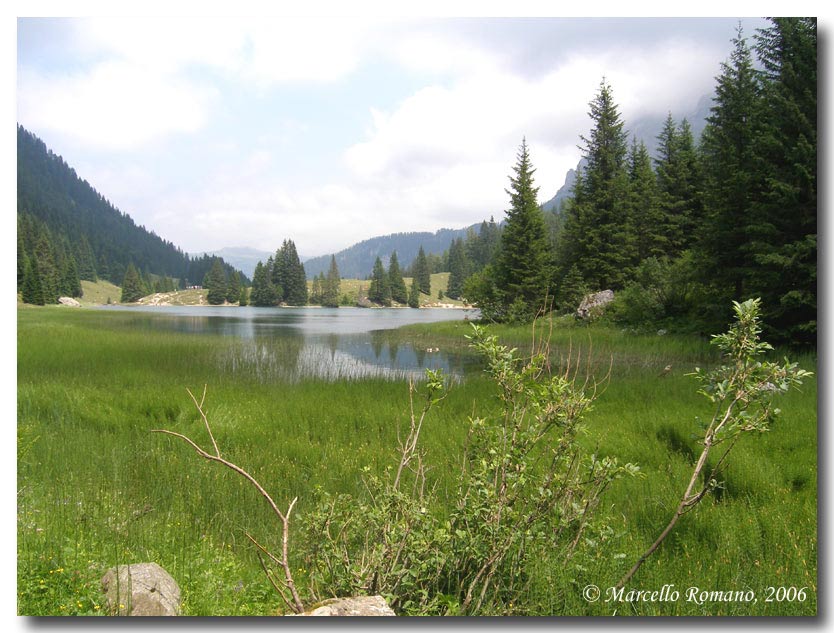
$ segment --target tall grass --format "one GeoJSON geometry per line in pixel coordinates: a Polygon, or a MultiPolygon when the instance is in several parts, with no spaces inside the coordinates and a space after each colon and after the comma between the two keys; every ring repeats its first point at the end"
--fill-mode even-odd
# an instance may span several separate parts
{"type": "MultiPolygon", "coordinates": [[[[167,427],[207,443],[205,430],[185,390],[200,391],[207,383],[206,409],[223,455],[249,469],[283,505],[297,494],[302,515],[316,485],[333,492],[359,493],[363,465],[378,470],[393,462],[399,427],[407,423],[407,387],[401,379],[265,380],[247,371],[231,372],[224,360],[239,351],[236,339],[131,328],[129,314],[27,307],[18,311],[18,610],[26,615],[99,614],[104,608],[97,582],[111,565],[154,560],[170,571],[183,588],[184,612],[190,615],[275,614],[281,605],[263,575],[244,530],[275,546],[279,537],[273,517],[257,495],[232,474],[200,461],[186,446],[149,430],[167,427]]],[[[581,597],[584,585],[612,586],[665,525],[691,470],[698,419],[711,413],[686,371],[715,360],[705,340],[664,336],[629,336],[615,330],[556,327],[553,332],[554,356],[591,359],[590,370],[601,377],[612,366],[610,382],[587,417],[587,447],[641,465],[645,478],[617,482],[604,498],[614,532],[584,569],[562,569],[543,559],[533,573],[528,603],[506,607],[509,614],[807,615],[816,613],[817,561],[816,382],[782,400],[783,417],[771,433],[743,442],[732,456],[723,489],[680,522],[675,532],[632,581],[632,588],[652,590],[673,583],[682,594],[690,585],[709,590],[755,590],[758,603],[624,603],[588,602],[581,597]],[[768,586],[809,587],[805,602],[766,602],[768,586]]],[[[454,387],[429,421],[423,436],[440,492],[454,502],[454,479],[468,416],[493,405],[494,387],[477,373],[454,387]]],[[[418,346],[464,346],[467,324],[449,322],[403,329],[399,335],[418,346]]],[[[528,328],[499,328],[500,338],[523,349],[530,344],[528,328]]],[[[815,358],[805,357],[802,364],[813,371],[815,358]]],[[[305,574],[298,562],[297,580],[303,587],[305,574]]]]}

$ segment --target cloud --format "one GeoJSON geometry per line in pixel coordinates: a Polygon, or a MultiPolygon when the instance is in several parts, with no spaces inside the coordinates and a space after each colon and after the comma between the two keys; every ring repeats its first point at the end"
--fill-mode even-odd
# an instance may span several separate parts
{"type": "Polygon", "coordinates": [[[131,149],[176,133],[194,133],[205,125],[217,91],[207,86],[190,84],[174,77],[156,73],[145,67],[122,61],[100,63],[90,70],[69,74],[51,75],[39,71],[22,69],[18,77],[18,110],[20,123],[35,130],[55,131],[91,146],[107,149],[131,149]]]}

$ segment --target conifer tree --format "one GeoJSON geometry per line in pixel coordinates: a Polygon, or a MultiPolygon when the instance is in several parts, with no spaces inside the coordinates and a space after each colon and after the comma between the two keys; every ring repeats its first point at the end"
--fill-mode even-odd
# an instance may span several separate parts
{"type": "Polygon", "coordinates": [[[128,264],[122,283],[122,291],[120,301],[122,303],[130,303],[135,302],[144,296],[144,291],[142,282],[139,274],[132,262],[128,264]]]}
{"type": "Polygon", "coordinates": [[[759,132],[761,117],[761,102],[757,80],[749,47],[739,26],[729,61],[722,64],[722,73],[717,79],[714,101],[702,138],[705,172],[705,206],[708,224],[701,238],[705,261],[709,263],[708,276],[716,281],[723,296],[722,305],[730,303],[726,299],[742,300],[747,297],[747,286],[752,262],[749,249],[748,232],[752,227],[751,207],[757,195],[757,158],[755,152],[755,138],[759,132]]]}
{"type": "Polygon", "coordinates": [[[239,307],[246,307],[248,304],[248,291],[245,285],[241,285],[238,299],[239,307]]]}
{"type": "Polygon", "coordinates": [[[469,266],[464,243],[462,238],[452,241],[449,250],[449,278],[447,288],[447,295],[454,299],[460,299],[463,293],[464,284],[469,272],[469,266]]]}
{"type": "Polygon", "coordinates": [[[331,261],[326,278],[322,275],[322,305],[329,307],[339,307],[341,280],[335,256],[331,256],[331,261]]]}
{"type": "Polygon", "coordinates": [[[628,158],[629,185],[628,190],[628,214],[632,219],[635,236],[635,260],[631,263],[635,266],[648,257],[663,257],[670,252],[669,230],[661,209],[656,177],[651,165],[651,160],[645,145],[634,138],[628,158]]]}
{"type": "Polygon", "coordinates": [[[387,306],[391,306],[391,287],[386,273],[380,258],[377,257],[374,264],[370,286],[368,292],[368,299],[377,304],[387,306]]]}
{"type": "Polygon", "coordinates": [[[396,251],[392,251],[389,263],[388,276],[391,292],[391,298],[399,304],[407,304],[408,300],[408,291],[400,267],[396,251]]]}
{"type": "Polygon", "coordinates": [[[598,93],[590,104],[590,114],[593,125],[590,137],[581,137],[584,143],[583,156],[587,164],[586,168],[579,171],[573,189],[573,200],[568,206],[564,229],[561,234],[559,254],[559,267],[563,275],[575,264],[588,285],[595,289],[620,289],[630,280],[636,249],[634,229],[627,202],[628,183],[626,134],[610,87],[603,79],[598,93]]]}
{"type": "Polygon", "coordinates": [[[241,284],[240,273],[235,269],[230,276],[226,290],[226,299],[229,303],[233,303],[239,300],[241,284]]]}
{"type": "Polygon", "coordinates": [[[270,257],[266,266],[259,261],[255,269],[253,276],[250,297],[249,297],[251,305],[258,307],[269,307],[275,305],[277,301],[277,294],[270,273],[272,258],[270,257]]]}
{"type": "Polygon", "coordinates": [[[817,284],[817,24],[816,18],[772,18],[770,26],[756,34],[756,51],[763,68],[762,75],[764,104],[763,123],[757,136],[757,155],[763,183],[763,194],[753,207],[753,219],[749,233],[751,256],[755,265],[749,279],[750,293],[762,297],[766,321],[774,339],[813,344],[816,340],[817,284]]]}
{"type": "Polygon", "coordinates": [[[422,245],[420,245],[417,258],[412,266],[413,276],[416,280],[419,291],[424,294],[431,295],[431,274],[427,258],[422,245]]]}
{"type": "Polygon", "coordinates": [[[408,306],[415,309],[420,307],[420,292],[416,277],[413,277],[410,290],[408,300],[408,306]]]}
{"type": "Polygon", "coordinates": [[[670,113],[658,138],[658,156],[655,160],[660,209],[663,217],[663,224],[669,241],[667,255],[675,257],[692,246],[696,236],[702,232],[703,214],[701,195],[701,177],[699,160],[690,125],[685,118],[677,127],[670,113]]]}
{"type": "Polygon", "coordinates": [[[501,235],[501,244],[495,268],[496,284],[503,296],[503,302],[506,307],[521,301],[531,318],[545,301],[550,278],[550,256],[542,211],[537,202],[538,188],[534,186],[533,176],[535,171],[531,163],[526,140],[523,140],[518,153],[516,164],[513,168],[514,176],[510,176],[510,189],[506,190],[510,197],[511,203],[501,235]]]}
{"type": "Polygon", "coordinates": [[[40,275],[37,266],[37,260],[34,258],[26,258],[24,265],[24,273],[21,291],[22,295],[22,299],[24,303],[35,305],[44,305],[45,301],[41,285],[40,275]]]}
{"type": "Polygon", "coordinates": [[[225,271],[221,263],[220,259],[215,259],[210,270],[207,274],[204,283],[204,287],[208,288],[207,300],[210,305],[221,305],[227,300],[227,280],[225,271]]]}

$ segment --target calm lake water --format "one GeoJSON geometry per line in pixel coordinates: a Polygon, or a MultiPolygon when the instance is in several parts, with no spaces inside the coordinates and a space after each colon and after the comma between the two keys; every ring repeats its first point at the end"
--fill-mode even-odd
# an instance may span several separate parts
{"type": "Polygon", "coordinates": [[[395,330],[404,325],[473,318],[478,312],[471,310],[425,308],[421,309],[303,308],[108,306],[101,309],[135,313],[135,327],[188,333],[221,335],[238,338],[238,344],[225,347],[217,360],[222,369],[232,372],[247,372],[264,381],[298,379],[310,376],[334,380],[370,377],[401,378],[423,378],[425,368],[442,369],[450,376],[460,378],[469,370],[480,366],[475,358],[464,350],[444,350],[434,346],[412,344],[395,330]]]}

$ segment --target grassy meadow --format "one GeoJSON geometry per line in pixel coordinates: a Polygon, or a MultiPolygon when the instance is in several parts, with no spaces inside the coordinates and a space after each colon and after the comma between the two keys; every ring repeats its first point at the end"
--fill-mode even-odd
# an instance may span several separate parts
{"type": "MultiPolygon", "coordinates": [[[[124,313],[76,309],[19,307],[17,313],[18,386],[17,451],[18,612],[22,615],[98,615],[105,609],[98,582],[106,569],[117,564],[155,561],[167,569],[182,587],[184,615],[273,615],[283,607],[266,578],[244,530],[277,549],[280,529],[261,499],[231,472],[205,462],[178,439],[150,432],[163,427],[191,436],[205,447],[211,444],[186,388],[199,397],[207,384],[205,408],[222,454],[254,474],[282,507],[298,495],[297,514],[304,515],[317,485],[331,492],[361,492],[361,467],[380,471],[395,460],[398,432],[408,421],[408,388],[402,381],[377,379],[327,381],[310,378],[285,384],[230,370],[224,360],[238,343],[235,338],[133,329],[124,313]]],[[[782,417],[770,433],[743,439],[731,455],[724,486],[685,517],[627,587],[651,591],[673,584],[682,596],[677,601],[606,602],[606,589],[614,585],[666,525],[684,489],[698,453],[696,420],[711,414],[689,371],[717,360],[706,341],[691,337],[628,334],[601,326],[581,327],[562,321],[550,333],[553,364],[569,358],[585,373],[607,378],[587,419],[587,449],[639,464],[644,478],[617,480],[602,499],[615,533],[583,569],[567,569],[544,558],[534,571],[526,604],[507,606],[507,615],[814,615],[817,611],[817,405],[816,378],[781,400],[782,417]],[[701,591],[753,591],[756,601],[706,602],[697,600],[701,591]],[[592,584],[602,589],[601,600],[588,602],[582,588],[592,584]],[[805,589],[802,602],[789,588],[805,589]],[[686,599],[689,587],[696,587],[695,600],[686,599]]],[[[454,475],[465,439],[467,417],[495,406],[495,388],[485,376],[476,375],[452,386],[446,399],[431,413],[422,437],[441,496],[454,502],[454,475]]],[[[467,323],[446,322],[398,330],[403,342],[443,348],[466,345],[467,323]]],[[[529,327],[493,327],[503,342],[526,350],[532,338],[529,327]]],[[[301,554],[293,554],[293,568],[303,592],[305,578],[301,554]]],[[[816,372],[816,357],[799,357],[803,367],[816,372]]]]}

